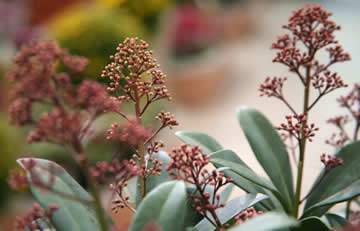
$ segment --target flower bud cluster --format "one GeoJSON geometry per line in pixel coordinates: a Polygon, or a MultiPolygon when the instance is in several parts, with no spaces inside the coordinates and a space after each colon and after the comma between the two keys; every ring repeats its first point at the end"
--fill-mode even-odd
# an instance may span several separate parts
{"type": "Polygon", "coordinates": [[[33,131],[29,133],[28,142],[37,142],[44,141],[59,144],[66,144],[70,146],[78,139],[83,136],[82,132],[87,132],[81,129],[84,121],[88,119],[93,120],[105,111],[119,111],[119,106],[120,102],[115,102],[114,99],[110,98],[104,86],[96,81],[86,80],[78,85],[74,85],[71,80],[74,75],[84,71],[88,63],[87,59],[79,56],[72,56],[66,50],[62,50],[55,41],[34,41],[23,47],[15,57],[13,70],[6,75],[14,85],[10,93],[10,97],[12,102],[9,106],[9,117],[11,123],[17,126],[33,125],[37,128],[33,131]],[[33,109],[36,104],[46,105],[38,118],[34,117],[33,109]],[[70,73],[62,72],[60,73],[56,72],[56,67],[60,62],[67,67],[70,73]]]}
{"type": "Polygon", "coordinates": [[[284,83],[287,79],[285,76],[284,78],[278,77],[272,77],[274,78],[267,77],[264,83],[260,85],[259,91],[261,92],[260,96],[264,96],[265,95],[269,97],[273,97],[282,98],[283,96],[282,90],[284,83]]]}
{"type": "Polygon", "coordinates": [[[320,158],[321,161],[325,166],[326,171],[329,171],[338,166],[344,165],[343,164],[343,159],[341,158],[336,158],[335,156],[327,155],[324,153],[323,153],[320,158]]]}
{"type": "Polygon", "coordinates": [[[257,216],[263,214],[263,211],[256,211],[253,207],[249,207],[251,208],[248,208],[241,212],[240,214],[235,217],[236,222],[239,224],[244,222],[247,221],[247,220],[257,216]]]}
{"type": "Polygon", "coordinates": [[[105,138],[108,140],[119,140],[125,142],[126,142],[132,146],[136,146],[137,145],[141,142],[143,142],[152,135],[152,129],[150,128],[146,128],[140,124],[137,118],[131,117],[129,117],[127,122],[123,125],[120,126],[117,122],[113,123],[110,130],[109,128],[108,131],[108,136],[105,138]]]}
{"type": "Polygon", "coordinates": [[[313,123],[309,125],[307,122],[307,118],[305,115],[301,114],[299,115],[290,115],[286,116],[287,124],[283,123],[275,129],[280,130],[286,131],[291,135],[300,140],[304,138],[310,140],[308,141],[312,142],[312,137],[316,136],[315,135],[315,131],[319,131],[319,128],[314,126],[316,125],[313,123]]]}
{"type": "Polygon", "coordinates": [[[179,148],[174,150],[168,155],[171,157],[172,161],[168,163],[167,171],[170,175],[174,176],[173,179],[178,180],[182,180],[195,186],[200,195],[194,194],[187,195],[194,200],[193,206],[197,212],[201,214],[206,218],[208,218],[207,214],[210,213],[213,217],[216,216],[215,210],[220,207],[224,207],[226,203],[220,203],[220,195],[217,193],[220,188],[228,184],[233,182],[233,178],[226,178],[222,172],[217,172],[217,170],[209,171],[205,168],[210,162],[210,157],[205,154],[198,146],[190,147],[186,144],[184,144],[179,148]],[[214,192],[212,196],[204,190],[208,187],[211,187],[214,192]]]}
{"type": "Polygon", "coordinates": [[[31,209],[29,209],[23,217],[17,217],[14,225],[14,229],[17,231],[29,230],[31,231],[42,230],[41,226],[39,224],[36,220],[41,218],[41,221],[46,223],[48,227],[52,227],[51,222],[50,224],[50,219],[53,215],[59,208],[59,206],[58,205],[50,204],[48,210],[46,210],[39,205],[38,203],[34,203],[31,209]]]}
{"type": "Polygon", "coordinates": [[[127,102],[131,100],[135,102],[139,100],[139,98],[145,97],[148,104],[164,98],[171,100],[171,96],[168,91],[165,85],[166,81],[165,80],[166,77],[158,68],[157,60],[153,56],[152,51],[149,50],[149,45],[144,41],[137,38],[126,38],[117,48],[117,53],[109,57],[114,61],[106,66],[101,76],[110,80],[110,86],[106,89],[110,92],[114,92],[118,90],[125,93],[124,97],[119,95],[118,99],[127,101],[127,102]]]}
{"type": "Polygon", "coordinates": [[[337,72],[332,72],[328,70],[326,70],[321,77],[318,73],[310,78],[312,81],[312,86],[319,91],[322,95],[332,91],[339,88],[347,87],[348,85],[344,83],[340,76],[339,76],[337,72]]]}
{"type": "Polygon", "coordinates": [[[355,121],[359,121],[360,119],[360,86],[359,84],[355,84],[353,88],[349,93],[348,95],[340,97],[337,101],[339,102],[341,107],[345,107],[351,114],[355,120],[355,121]]]}

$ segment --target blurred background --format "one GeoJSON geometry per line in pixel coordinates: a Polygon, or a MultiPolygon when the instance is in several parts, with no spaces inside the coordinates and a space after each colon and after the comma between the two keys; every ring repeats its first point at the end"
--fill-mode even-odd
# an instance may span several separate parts
{"type": "MultiPolygon", "coordinates": [[[[279,64],[272,63],[275,52],[270,49],[271,44],[276,40],[276,36],[284,33],[280,26],[286,23],[292,11],[304,5],[305,1],[297,0],[52,0],[0,0],[0,175],[0,227],[9,230],[16,214],[22,214],[32,203],[31,197],[25,188],[23,192],[11,193],[7,183],[8,170],[15,166],[15,158],[24,153],[32,153],[37,156],[54,159],[65,166],[76,176],[77,172],[62,149],[53,145],[39,144],[28,145],[24,142],[27,129],[17,129],[7,124],[7,83],[4,75],[11,67],[11,58],[21,46],[34,39],[56,39],[62,47],[74,54],[85,56],[91,61],[86,71],[74,81],[79,82],[87,78],[98,79],[103,68],[109,61],[108,56],[114,53],[116,47],[125,37],[136,36],[148,41],[168,77],[168,81],[174,100],[171,104],[157,104],[153,110],[165,109],[175,114],[180,126],[173,130],[161,133],[160,138],[166,142],[168,150],[180,143],[174,135],[174,130],[186,130],[204,132],[217,139],[225,148],[234,150],[249,165],[255,167],[261,175],[262,170],[252,153],[238,124],[235,109],[241,105],[248,105],[261,111],[275,124],[282,122],[285,115],[289,113],[284,105],[274,99],[260,98],[257,89],[267,76],[288,76],[289,80],[285,88],[285,95],[299,109],[302,98],[298,80],[288,75],[286,68],[279,64]]],[[[336,36],[346,51],[350,52],[352,61],[334,67],[349,85],[360,81],[360,13],[360,0],[323,0],[316,2],[322,4],[325,9],[334,13],[333,20],[343,28],[336,36]]],[[[325,122],[330,117],[344,113],[337,104],[335,99],[349,90],[338,90],[326,97],[312,113],[311,120],[319,126],[320,130],[313,143],[310,144],[305,166],[304,192],[308,190],[322,166],[319,157],[323,152],[333,152],[332,147],[325,145],[325,141],[335,130],[325,122]]],[[[101,160],[107,151],[110,155],[115,148],[105,143],[103,134],[92,142],[91,151],[92,161],[101,160]]],[[[115,118],[110,117],[103,118],[97,124],[99,132],[105,131],[115,118]]],[[[151,114],[145,119],[150,123],[155,123],[151,114]]]]}

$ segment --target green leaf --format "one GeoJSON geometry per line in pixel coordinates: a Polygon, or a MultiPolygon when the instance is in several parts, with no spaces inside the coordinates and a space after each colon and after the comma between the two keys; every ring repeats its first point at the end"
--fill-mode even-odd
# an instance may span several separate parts
{"type": "MultiPolygon", "coordinates": [[[[359,195],[360,195],[360,173],[359,169],[360,163],[360,142],[356,142],[347,145],[340,149],[335,156],[343,159],[343,165],[335,168],[330,171],[318,185],[314,184],[312,191],[306,202],[303,217],[310,216],[322,216],[333,204],[349,200],[359,195]]],[[[322,176],[324,170],[319,174],[318,179],[322,176]]]]}
{"type": "Polygon", "coordinates": [[[333,213],[326,213],[322,218],[323,221],[331,227],[334,228],[342,228],[347,224],[347,220],[343,217],[333,213]]]}
{"type": "Polygon", "coordinates": [[[172,182],[167,182],[160,185],[150,192],[144,199],[138,208],[129,231],[141,231],[148,223],[152,222],[156,222],[160,226],[163,231],[181,231],[185,229],[186,196],[185,185],[182,181],[170,181],[172,182]]]}
{"type": "MultiPolygon", "coordinates": [[[[261,187],[255,184],[243,177],[237,174],[236,174],[231,170],[227,170],[223,171],[225,176],[234,180],[234,184],[235,184],[246,192],[249,193],[255,194],[259,193],[266,194],[273,200],[274,198],[273,194],[270,192],[265,190],[261,187]]],[[[241,159],[237,154],[230,150],[222,150],[211,154],[211,156],[210,154],[211,160],[216,159],[221,159],[242,165],[247,168],[248,168],[250,172],[254,175],[258,175],[250,169],[241,159]]],[[[267,211],[275,208],[275,206],[272,202],[267,199],[262,201],[258,204],[257,205],[258,209],[262,211],[267,211]]],[[[217,163],[212,162],[217,168],[222,167],[215,164],[217,163]]],[[[282,209],[281,205],[278,207],[282,209]]],[[[276,197],[275,200],[277,201],[276,197]]]]}
{"type": "MultiPolygon", "coordinates": [[[[246,166],[226,160],[218,158],[212,158],[211,161],[215,166],[222,167],[230,167],[232,172],[238,176],[246,180],[271,192],[272,193],[265,193],[269,195],[270,195],[271,199],[275,199],[271,202],[275,202],[277,201],[281,203],[282,207],[286,208],[286,205],[282,197],[275,187],[270,183],[256,175],[253,171],[246,166]]],[[[234,184],[239,185],[241,188],[243,184],[243,180],[237,181],[234,180],[234,184]]],[[[229,171],[231,170],[227,170],[225,171],[229,171]]]]}
{"type": "MultiPolygon", "coordinates": [[[[146,194],[150,193],[152,190],[162,183],[170,181],[171,176],[170,176],[166,170],[167,165],[168,167],[168,162],[172,160],[171,159],[166,152],[162,151],[161,151],[157,153],[153,153],[152,156],[153,159],[157,158],[159,161],[163,163],[162,168],[161,174],[160,176],[156,175],[151,175],[147,178],[146,183],[146,194]]],[[[141,193],[140,188],[139,177],[137,181],[136,200],[136,204],[138,207],[141,202],[141,193]]],[[[150,162],[147,168],[152,168],[153,166],[152,162],[150,162]]]]}
{"type": "Polygon", "coordinates": [[[283,213],[275,212],[268,212],[264,214],[263,215],[257,216],[235,227],[230,229],[229,231],[272,231],[276,230],[285,229],[296,226],[298,223],[295,218],[290,217],[283,213]]]}
{"type": "Polygon", "coordinates": [[[198,132],[183,131],[179,131],[175,133],[182,141],[193,146],[198,145],[206,155],[223,149],[221,145],[213,138],[209,136],[206,134],[198,132]]]}
{"type": "Polygon", "coordinates": [[[300,223],[298,227],[293,230],[295,231],[305,231],[309,230],[324,231],[328,231],[332,229],[324,222],[318,217],[312,216],[314,217],[308,217],[304,219],[300,220],[300,223]]]}
{"type": "MultiPolygon", "coordinates": [[[[241,196],[236,198],[229,201],[224,208],[220,208],[216,210],[216,213],[221,223],[224,224],[231,220],[233,218],[241,212],[247,208],[252,206],[262,200],[267,198],[267,196],[260,194],[255,195],[253,194],[246,194],[248,195],[241,196]]],[[[198,231],[212,231],[216,229],[205,217],[203,220],[198,223],[195,227],[198,231]]],[[[210,214],[209,217],[214,221],[210,214]]]]}
{"type": "MultiPolygon", "coordinates": [[[[51,220],[56,229],[61,230],[82,230],[97,231],[101,229],[95,215],[93,208],[89,206],[72,199],[65,198],[51,191],[46,191],[34,185],[30,185],[31,192],[43,208],[48,209],[50,204],[55,204],[59,205],[59,209],[53,215],[51,220]]],[[[56,191],[90,202],[93,200],[88,193],[60,166],[53,162],[48,160],[33,158],[24,158],[16,160],[22,168],[23,167],[27,174],[29,181],[31,181],[32,174],[36,174],[43,183],[49,182],[50,176],[55,176],[55,182],[52,187],[52,190],[56,191]],[[26,169],[23,163],[31,159],[35,162],[35,166],[31,171],[31,172],[26,169]]]]}
{"type": "Polygon", "coordinates": [[[286,202],[287,210],[289,212],[294,211],[294,203],[295,199],[293,185],[292,172],[288,153],[285,146],[277,132],[269,121],[259,112],[248,107],[240,107],[238,110],[238,119],[245,135],[257,159],[275,186],[279,191],[284,199],[282,199],[286,202]]]}

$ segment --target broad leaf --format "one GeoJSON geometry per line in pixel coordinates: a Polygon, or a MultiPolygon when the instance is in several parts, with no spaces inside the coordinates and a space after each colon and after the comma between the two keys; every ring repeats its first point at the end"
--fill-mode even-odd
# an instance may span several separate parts
{"type": "Polygon", "coordinates": [[[181,231],[185,229],[186,196],[185,185],[182,181],[173,181],[167,182],[160,185],[150,192],[144,199],[138,208],[129,231],[141,231],[148,223],[152,222],[156,222],[160,226],[163,231],[181,231]]]}
{"type": "MultiPolygon", "coordinates": [[[[275,200],[280,202],[283,207],[286,208],[286,205],[282,197],[275,187],[270,183],[256,175],[253,171],[246,166],[226,160],[217,158],[214,158],[210,160],[215,166],[222,167],[227,166],[225,167],[230,167],[232,172],[236,175],[244,179],[245,179],[250,182],[267,190],[271,192],[266,194],[271,195],[272,199],[276,196],[276,199],[272,200],[274,202],[275,200]]],[[[238,185],[239,183],[239,187],[242,187],[243,183],[240,179],[240,182],[235,182],[234,180],[234,184],[238,185]]]]}
{"type": "MultiPolygon", "coordinates": [[[[167,182],[169,181],[171,177],[166,170],[166,168],[168,165],[168,163],[171,159],[166,152],[162,151],[161,151],[157,153],[153,153],[152,156],[153,159],[157,158],[159,161],[163,163],[162,168],[161,174],[160,176],[156,175],[151,175],[147,178],[146,183],[146,194],[150,193],[152,190],[162,183],[167,182]]],[[[136,204],[138,207],[141,201],[141,193],[140,188],[139,177],[137,180],[136,200],[136,204]]],[[[152,165],[151,161],[147,167],[148,169],[153,167],[153,163],[152,165]]]]}
{"type": "Polygon", "coordinates": [[[331,227],[334,228],[342,228],[347,224],[347,220],[343,217],[333,213],[326,213],[322,218],[323,221],[331,227]]]}
{"type": "Polygon", "coordinates": [[[292,230],[297,231],[315,230],[317,231],[328,231],[332,229],[324,222],[318,217],[307,217],[307,218],[300,220],[300,223],[298,227],[292,230]]]}
{"type": "MultiPolygon", "coordinates": [[[[224,208],[220,208],[216,210],[216,213],[221,223],[224,224],[231,220],[233,218],[247,208],[252,206],[262,200],[267,198],[267,196],[260,194],[255,195],[253,194],[246,194],[248,195],[241,196],[236,198],[229,201],[224,208]]],[[[203,220],[198,223],[195,227],[198,231],[212,231],[216,229],[205,217],[203,220]]],[[[209,213],[209,217],[213,219],[214,222],[214,220],[209,213]]]]}
{"type": "Polygon", "coordinates": [[[191,146],[195,146],[196,145],[200,147],[204,153],[209,154],[223,149],[221,145],[213,138],[209,136],[206,134],[198,132],[183,131],[179,131],[175,133],[183,142],[184,142],[191,145],[191,146]]]}
{"type": "MultiPolygon", "coordinates": [[[[267,193],[267,191],[261,187],[255,184],[243,177],[237,174],[236,174],[231,170],[227,170],[223,171],[226,177],[231,178],[234,180],[234,184],[235,184],[246,192],[249,193],[256,194],[258,193],[267,194],[273,201],[274,197],[271,193],[267,193]]],[[[258,175],[250,169],[241,159],[237,154],[230,150],[222,150],[214,153],[210,154],[211,159],[221,159],[242,165],[247,168],[248,168],[250,172],[253,172],[253,175],[258,175]]],[[[261,211],[267,211],[275,208],[275,206],[272,202],[267,199],[262,201],[256,205],[261,211]]],[[[222,166],[220,166],[216,165],[216,163],[213,163],[217,168],[222,166]]],[[[282,208],[280,205],[278,208],[282,208]]],[[[277,201],[276,197],[275,200],[277,201]]]]}
{"type": "Polygon", "coordinates": [[[230,229],[229,231],[270,231],[286,229],[298,225],[298,223],[294,218],[290,217],[283,213],[275,212],[269,212],[262,215],[253,218],[235,227],[230,229]]]}
{"type": "MultiPolygon", "coordinates": [[[[306,202],[304,210],[304,217],[313,215],[320,216],[324,214],[333,204],[352,199],[360,194],[360,173],[359,169],[360,163],[360,142],[356,142],[347,145],[340,149],[335,156],[343,159],[343,165],[332,169],[318,185],[314,184],[312,192],[306,202]]],[[[318,179],[323,175],[323,170],[318,177],[318,179]]]]}
{"type": "MultiPolygon", "coordinates": [[[[94,214],[93,208],[77,201],[73,199],[65,198],[51,191],[42,189],[34,185],[30,185],[31,192],[42,207],[49,209],[49,204],[55,204],[59,205],[59,208],[52,217],[52,224],[59,230],[91,230],[96,231],[100,230],[99,224],[94,214]]],[[[55,179],[52,190],[68,195],[75,198],[79,198],[85,201],[91,202],[92,198],[62,167],[51,161],[34,158],[24,158],[16,160],[24,169],[30,182],[32,174],[36,174],[43,183],[48,184],[51,175],[54,175],[55,179]],[[35,167],[29,172],[25,167],[23,163],[31,159],[36,163],[35,167]]]]}
{"type": "Polygon", "coordinates": [[[295,198],[293,188],[292,172],[288,153],[285,146],[277,132],[269,121],[259,112],[248,107],[240,107],[238,110],[238,119],[245,135],[257,159],[275,186],[279,191],[284,199],[282,199],[286,202],[287,210],[289,212],[294,211],[294,204],[295,198]]]}

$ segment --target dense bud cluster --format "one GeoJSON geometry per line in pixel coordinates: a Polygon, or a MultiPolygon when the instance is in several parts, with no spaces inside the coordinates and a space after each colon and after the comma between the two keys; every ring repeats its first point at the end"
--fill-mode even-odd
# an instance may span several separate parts
{"type": "Polygon", "coordinates": [[[110,57],[113,61],[113,62],[106,66],[101,76],[110,80],[110,86],[106,89],[110,92],[114,92],[118,90],[126,94],[118,97],[119,100],[132,101],[136,102],[143,97],[147,99],[146,104],[142,110],[143,113],[147,105],[160,99],[166,98],[171,100],[171,97],[165,85],[166,81],[165,80],[166,76],[158,69],[159,67],[155,58],[153,58],[152,51],[149,50],[149,45],[144,41],[137,38],[128,38],[117,47],[117,53],[110,57]]]}
{"type": "Polygon", "coordinates": [[[335,156],[327,155],[325,153],[321,155],[320,159],[321,161],[325,166],[326,171],[329,171],[338,166],[342,165],[343,163],[343,159],[341,158],[336,158],[335,156]]]}
{"type": "MultiPolygon", "coordinates": [[[[205,168],[210,162],[210,157],[205,154],[198,146],[190,147],[186,144],[184,144],[179,148],[174,150],[168,155],[171,157],[172,161],[168,163],[167,172],[177,180],[182,180],[195,186],[197,192],[199,192],[200,196],[196,194],[189,194],[188,196],[193,199],[194,202],[193,206],[197,212],[201,214],[211,222],[213,222],[209,217],[209,212],[215,220],[217,219],[215,211],[217,208],[224,207],[226,203],[220,203],[220,195],[217,193],[221,187],[233,182],[233,178],[226,178],[222,172],[217,172],[217,170],[209,171],[205,168]],[[214,192],[212,196],[205,190],[208,187],[212,187],[214,192]]],[[[222,225],[214,224],[217,228],[222,228],[222,225]]]]}
{"type": "Polygon", "coordinates": [[[265,95],[269,97],[272,97],[283,98],[283,94],[282,90],[284,83],[287,79],[285,76],[284,78],[278,77],[272,77],[274,78],[267,77],[264,83],[260,85],[259,91],[261,92],[260,96],[264,96],[265,95]]]}
{"type": "Polygon", "coordinates": [[[54,213],[55,212],[59,209],[59,205],[50,204],[48,210],[46,210],[39,205],[38,203],[34,203],[31,209],[29,209],[23,217],[17,217],[14,225],[14,229],[17,231],[29,230],[32,231],[42,230],[42,228],[39,222],[44,222],[48,227],[52,227],[50,220],[54,213]],[[41,218],[41,221],[37,220],[41,218]]]}
{"type": "Polygon", "coordinates": [[[283,123],[279,126],[275,128],[278,130],[288,131],[289,135],[293,136],[299,140],[304,139],[308,139],[311,143],[313,137],[315,136],[315,131],[316,131],[320,130],[313,123],[309,125],[307,122],[307,117],[301,114],[299,115],[290,115],[286,116],[287,124],[283,123]]]}
{"type": "Polygon", "coordinates": [[[238,223],[242,223],[248,220],[249,219],[250,219],[259,215],[263,214],[263,212],[261,211],[256,211],[253,207],[249,207],[251,208],[248,208],[243,211],[238,215],[235,218],[235,219],[237,222],[238,223]]]}

